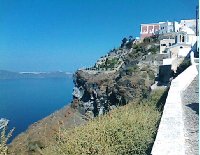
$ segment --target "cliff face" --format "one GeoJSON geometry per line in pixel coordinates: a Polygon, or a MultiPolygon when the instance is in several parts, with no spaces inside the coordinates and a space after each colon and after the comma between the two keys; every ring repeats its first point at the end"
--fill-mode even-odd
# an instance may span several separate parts
{"type": "Polygon", "coordinates": [[[83,70],[79,70],[75,73],[74,77],[74,81],[75,85],[73,96],[74,98],[72,106],[78,108],[81,113],[87,115],[85,116],[93,117],[101,115],[118,106],[124,105],[131,101],[136,101],[142,98],[147,98],[150,92],[150,87],[154,82],[155,76],[157,73],[158,64],[156,60],[156,55],[154,54],[158,52],[158,46],[156,42],[146,43],[137,43],[129,45],[131,43],[129,42],[121,48],[112,50],[108,55],[98,60],[96,64],[92,68],[83,70]],[[112,58],[117,60],[113,68],[107,66],[111,66],[109,62],[113,62],[112,58]]]}

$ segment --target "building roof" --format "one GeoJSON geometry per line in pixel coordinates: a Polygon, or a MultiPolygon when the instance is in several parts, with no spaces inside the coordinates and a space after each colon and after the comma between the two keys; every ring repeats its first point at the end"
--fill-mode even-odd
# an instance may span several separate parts
{"type": "Polygon", "coordinates": [[[180,32],[185,32],[190,35],[195,35],[195,32],[190,28],[186,26],[183,26],[180,30],[180,32]]]}
{"type": "Polygon", "coordinates": [[[195,19],[184,19],[179,22],[192,22],[197,20],[195,19]]]}
{"type": "Polygon", "coordinates": [[[186,43],[177,43],[169,47],[169,49],[174,48],[178,46],[186,47],[190,47],[191,49],[191,45],[186,43]]]}
{"type": "Polygon", "coordinates": [[[143,25],[159,25],[159,23],[148,23],[146,24],[140,24],[143,25]]]}

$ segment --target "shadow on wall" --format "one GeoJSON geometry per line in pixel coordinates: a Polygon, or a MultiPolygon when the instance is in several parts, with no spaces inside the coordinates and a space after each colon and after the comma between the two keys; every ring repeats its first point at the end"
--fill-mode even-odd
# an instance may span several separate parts
{"type": "Polygon", "coordinates": [[[195,113],[199,115],[199,103],[193,103],[186,105],[186,106],[190,108],[194,111],[197,112],[195,113]]]}

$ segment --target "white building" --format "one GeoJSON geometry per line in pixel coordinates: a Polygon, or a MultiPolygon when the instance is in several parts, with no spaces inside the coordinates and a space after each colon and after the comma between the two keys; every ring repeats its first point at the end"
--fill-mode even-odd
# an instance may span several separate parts
{"type": "Polygon", "coordinates": [[[173,32],[173,22],[163,22],[165,23],[161,23],[160,26],[159,34],[163,34],[171,32],[173,32]]]}
{"type": "Polygon", "coordinates": [[[172,32],[178,32],[180,27],[180,24],[177,22],[163,22],[165,23],[160,23],[160,27],[159,34],[164,34],[172,32]]]}
{"type": "Polygon", "coordinates": [[[163,65],[172,65],[172,70],[176,71],[177,67],[178,67],[182,60],[178,62],[179,57],[180,58],[183,58],[187,56],[195,47],[195,43],[197,42],[197,36],[196,36],[194,31],[190,28],[186,26],[183,26],[177,34],[175,39],[175,43],[171,46],[169,47],[167,52],[169,53],[170,57],[169,59],[163,59],[163,65]]]}
{"type": "Polygon", "coordinates": [[[195,44],[197,40],[197,36],[196,36],[194,31],[190,28],[186,26],[184,26],[179,30],[181,31],[177,32],[175,39],[164,39],[160,41],[160,54],[170,52],[170,56],[171,58],[180,57],[186,57],[195,44]]]}
{"type": "Polygon", "coordinates": [[[173,24],[174,31],[172,32],[178,32],[180,30],[181,24],[175,21],[174,23],[173,21],[174,26],[173,24]]]}
{"type": "Polygon", "coordinates": [[[184,43],[192,46],[196,43],[197,39],[197,37],[194,31],[190,28],[186,26],[183,26],[177,34],[176,39],[176,43],[184,43]]]}
{"type": "Polygon", "coordinates": [[[140,38],[143,39],[146,37],[148,37],[152,36],[156,34],[164,34],[174,32],[179,32],[180,28],[186,26],[190,28],[195,32],[196,30],[196,20],[194,19],[191,19],[187,20],[182,20],[179,22],[173,21],[175,22],[167,22],[169,21],[165,22],[153,23],[145,24],[141,24],[141,27],[140,38]]]}
{"type": "Polygon", "coordinates": [[[181,20],[180,23],[181,26],[186,26],[190,28],[195,32],[196,30],[196,19],[191,19],[189,20],[181,20]]]}
{"type": "Polygon", "coordinates": [[[162,39],[164,40],[160,40],[160,54],[167,53],[167,52],[170,46],[171,47],[174,43],[175,45],[175,39],[162,39]]]}

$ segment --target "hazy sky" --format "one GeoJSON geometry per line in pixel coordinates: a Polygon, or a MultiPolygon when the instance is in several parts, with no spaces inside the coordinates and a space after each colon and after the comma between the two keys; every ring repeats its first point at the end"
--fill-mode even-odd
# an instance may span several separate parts
{"type": "Polygon", "coordinates": [[[53,71],[57,70],[70,71],[74,71],[80,67],[93,65],[98,58],[107,53],[111,48],[119,46],[123,37],[131,35],[134,37],[139,36],[140,28],[140,23],[146,23],[164,21],[170,21],[195,18],[195,7],[199,2],[196,0],[0,0],[0,69],[4,69],[14,71],[53,71]]]}

